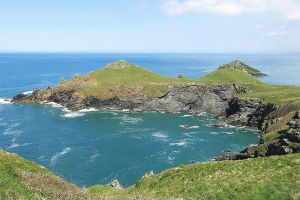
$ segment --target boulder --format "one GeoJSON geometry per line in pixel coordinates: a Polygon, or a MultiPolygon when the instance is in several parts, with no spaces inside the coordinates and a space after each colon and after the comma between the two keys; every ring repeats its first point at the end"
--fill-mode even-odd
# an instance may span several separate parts
{"type": "Polygon", "coordinates": [[[123,187],[119,182],[118,180],[113,180],[111,183],[111,187],[116,188],[114,189],[119,189],[119,190],[123,189],[123,187]]]}

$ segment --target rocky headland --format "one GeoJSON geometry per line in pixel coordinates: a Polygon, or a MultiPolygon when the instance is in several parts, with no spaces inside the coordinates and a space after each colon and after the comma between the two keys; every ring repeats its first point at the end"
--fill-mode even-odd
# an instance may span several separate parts
{"type": "Polygon", "coordinates": [[[299,107],[300,90],[298,87],[269,85],[258,80],[255,78],[266,74],[239,61],[235,61],[221,66],[215,71],[197,80],[186,79],[183,75],[176,78],[167,77],[156,74],[136,65],[130,64],[125,61],[117,61],[84,76],[75,75],[71,80],[63,80],[56,86],[41,90],[37,89],[29,96],[22,94],[16,96],[11,100],[16,103],[45,102],[54,102],[62,105],[73,111],[90,108],[105,110],[125,110],[137,112],[147,111],[164,112],[183,112],[200,113],[205,112],[214,114],[219,118],[224,118],[227,124],[242,127],[256,129],[261,131],[261,139],[259,144],[249,147],[238,153],[226,152],[215,160],[231,160],[274,155],[280,155],[300,152],[299,107]],[[288,100],[284,95],[289,96],[288,100]]]}

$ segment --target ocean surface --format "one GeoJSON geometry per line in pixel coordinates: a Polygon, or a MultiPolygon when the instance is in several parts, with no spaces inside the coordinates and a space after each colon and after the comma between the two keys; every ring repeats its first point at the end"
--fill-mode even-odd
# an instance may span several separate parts
{"type": "Polygon", "coordinates": [[[218,123],[218,121],[210,120],[211,115],[203,113],[199,116],[191,116],[185,113],[172,114],[168,113],[142,113],[108,112],[89,110],[85,110],[78,112],[70,112],[56,104],[39,104],[17,105],[4,102],[3,98],[10,98],[19,93],[29,92],[35,88],[44,88],[58,83],[61,77],[70,78],[76,73],[84,74],[97,69],[111,62],[122,59],[140,65],[158,73],[174,77],[181,73],[190,78],[196,78],[204,75],[214,70],[220,65],[235,59],[239,59],[269,75],[261,80],[274,84],[287,84],[300,85],[300,56],[296,54],[276,55],[240,55],[218,54],[97,54],[63,53],[59,54],[33,53],[1,53],[0,58],[0,148],[11,152],[15,152],[27,159],[33,161],[46,167],[67,180],[80,186],[89,186],[95,184],[108,184],[114,179],[118,179],[125,186],[133,184],[146,172],[152,170],[156,173],[168,168],[195,162],[209,161],[226,149],[237,151],[250,144],[258,143],[259,137],[258,132],[231,127],[221,129],[211,127],[212,124],[218,123]],[[196,125],[195,129],[186,129],[179,127],[183,125],[196,125]]]}

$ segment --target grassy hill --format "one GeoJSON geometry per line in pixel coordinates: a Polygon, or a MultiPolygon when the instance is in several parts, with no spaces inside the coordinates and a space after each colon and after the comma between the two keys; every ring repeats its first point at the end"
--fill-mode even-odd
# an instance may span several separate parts
{"type": "Polygon", "coordinates": [[[67,81],[63,81],[56,87],[61,89],[66,88],[72,88],[76,89],[78,95],[90,95],[97,96],[103,98],[108,98],[116,96],[122,97],[124,98],[132,96],[159,96],[165,93],[170,85],[179,84],[185,84],[195,82],[184,78],[173,78],[157,74],[152,72],[137,65],[131,64],[124,61],[117,61],[106,66],[102,68],[84,76],[74,76],[72,80],[67,81]]]}
{"type": "Polygon", "coordinates": [[[169,87],[176,85],[193,84],[218,85],[223,84],[230,84],[234,83],[248,87],[251,91],[246,94],[240,94],[239,98],[258,98],[262,99],[267,103],[282,104],[293,104],[300,107],[300,87],[292,86],[283,86],[271,85],[264,83],[256,78],[259,74],[263,74],[262,72],[239,61],[234,61],[228,64],[223,65],[213,72],[205,76],[195,80],[190,80],[186,78],[172,78],[154,73],[137,65],[131,64],[124,61],[117,61],[106,66],[100,69],[83,76],[75,76],[70,80],[63,80],[54,88],[58,90],[65,89],[74,89],[79,97],[83,97],[91,95],[101,98],[122,97],[120,98],[141,97],[147,96],[154,97],[161,96],[167,92],[169,87]]]}
{"type": "Polygon", "coordinates": [[[141,180],[137,184],[123,190],[119,190],[106,186],[92,186],[87,190],[79,188],[72,184],[68,183],[41,166],[25,160],[15,155],[0,150],[0,199],[97,199],[107,199],[105,200],[122,199],[184,199],[300,199],[300,193],[300,154],[253,159],[238,161],[230,161],[193,164],[167,170],[159,174],[156,174],[141,180]]]}
{"type": "Polygon", "coordinates": [[[244,86],[250,89],[249,93],[237,95],[241,98],[258,98],[264,100],[264,102],[269,103],[277,104],[279,105],[292,104],[300,107],[300,87],[294,86],[282,85],[284,86],[274,85],[270,85],[263,82],[257,79],[248,73],[245,73],[245,71],[240,69],[229,67],[221,67],[213,72],[201,78],[197,79],[197,81],[203,84],[213,85],[233,83],[244,86]]]}

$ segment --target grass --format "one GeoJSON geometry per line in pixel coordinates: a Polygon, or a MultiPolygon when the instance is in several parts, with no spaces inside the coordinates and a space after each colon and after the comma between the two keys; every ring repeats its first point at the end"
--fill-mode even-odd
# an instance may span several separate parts
{"type": "Polygon", "coordinates": [[[205,76],[198,79],[199,83],[212,85],[233,83],[244,86],[251,90],[247,93],[243,94],[239,94],[238,97],[245,99],[253,98],[256,99],[262,99],[266,103],[271,103],[279,105],[283,105],[290,104],[300,107],[300,87],[294,86],[288,86],[270,85],[263,82],[248,74],[243,72],[242,70],[230,68],[225,68],[223,69],[219,69],[205,76]]]}
{"type": "Polygon", "coordinates": [[[144,199],[148,200],[161,199],[264,199],[300,199],[300,154],[296,154],[281,156],[277,156],[236,161],[228,161],[204,163],[198,163],[167,170],[159,174],[156,174],[141,180],[134,185],[123,190],[117,190],[107,186],[92,186],[87,190],[78,188],[71,184],[56,176],[44,168],[31,162],[25,160],[15,155],[0,151],[0,199],[88,199],[104,199],[111,200],[124,199],[133,200],[144,199]]]}
{"type": "Polygon", "coordinates": [[[4,151],[0,151],[0,199],[56,199],[84,199],[86,196],[86,192],[78,188],[74,185],[67,182],[56,176],[43,167],[22,159],[14,154],[10,154],[4,151]]]}
{"type": "MultiPolygon", "coordinates": [[[[164,95],[170,87],[177,85],[196,84],[212,85],[229,84],[236,83],[234,84],[242,85],[250,89],[249,93],[237,95],[241,98],[258,98],[263,100],[267,103],[271,103],[280,105],[291,104],[300,107],[300,87],[292,86],[279,86],[266,84],[240,69],[234,68],[221,68],[205,76],[195,80],[190,80],[186,78],[173,78],[157,74],[152,72],[137,65],[131,64],[124,61],[117,61],[84,76],[76,76],[72,79],[67,81],[63,81],[55,88],[59,90],[64,89],[75,89],[77,97],[94,96],[101,98],[106,98],[119,97],[125,99],[135,97],[158,97],[164,95]]],[[[245,69],[251,72],[259,73],[259,71],[247,65],[243,64],[245,69]]]]}
{"type": "Polygon", "coordinates": [[[167,90],[170,85],[177,84],[185,84],[195,82],[184,78],[172,78],[154,73],[137,65],[130,64],[124,61],[117,61],[117,62],[110,64],[103,68],[90,73],[90,74],[81,77],[75,76],[72,80],[64,81],[58,85],[58,88],[75,88],[79,96],[80,95],[90,95],[97,96],[103,98],[107,98],[117,96],[127,98],[125,97],[138,96],[159,96],[164,94],[167,90]]]}
{"type": "MultiPolygon", "coordinates": [[[[299,199],[300,197],[300,166],[300,154],[292,154],[294,155],[278,156],[263,158],[258,158],[239,161],[229,161],[206,163],[202,163],[183,166],[174,169],[170,169],[158,174],[139,181],[136,185],[128,188],[123,191],[119,191],[119,194],[124,196],[137,193],[142,194],[151,194],[163,197],[176,197],[186,199],[274,199],[299,199]]],[[[94,186],[88,189],[92,193],[106,192],[111,193],[111,188],[103,188],[103,186],[94,186]]]]}

